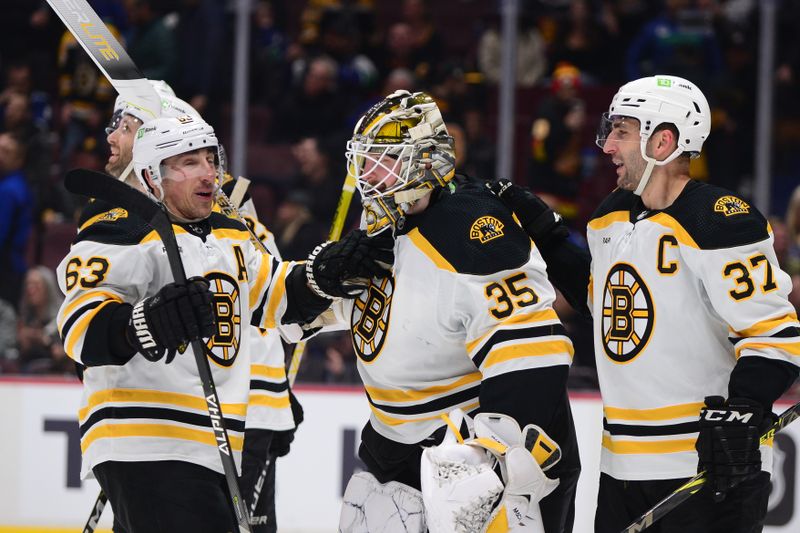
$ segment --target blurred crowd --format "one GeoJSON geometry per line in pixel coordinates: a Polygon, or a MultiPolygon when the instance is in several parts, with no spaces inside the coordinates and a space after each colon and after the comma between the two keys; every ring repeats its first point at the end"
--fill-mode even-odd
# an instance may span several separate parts
{"type": "MultiPolygon", "coordinates": [[[[358,116],[384,95],[398,89],[425,90],[435,97],[456,140],[459,171],[483,179],[496,178],[497,99],[502,50],[500,0],[252,0],[247,147],[230,146],[235,2],[219,0],[89,0],[147,78],[165,80],[213,125],[229,153],[246,148],[252,198],[286,259],[302,259],[327,233],[344,179],[344,146],[358,116]]],[[[760,10],[757,0],[520,0],[517,42],[514,180],[530,186],[569,221],[580,244],[588,215],[614,185],[614,170],[593,143],[596,126],[614,91],[627,80],[660,72],[690,78],[705,92],[712,107],[712,133],[700,158],[692,161],[692,175],[750,196],[753,180],[760,10]]],[[[54,319],[61,300],[53,272],[74,237],[81,200],[68,194],[61,185],[64,170],[75,167],[102,169],[109,150],[104,133],[116,93],[44,1],[33,0],[5,0],[0,26],[0,324],[0,373],[74,373],[57,335],[54,319]]],[[[775,45],[771,222],[781,266],[793,276],[792,303],[800,307],[800,187],[800,38],[800,2],[779,1],[775,45]]],[[[333,383],[357,382],[353,352],[346,334],[326,334],[309,342],[300,380],[333,383]]],[[[571,330],[576,347],[572,387],[589,389],[596,385],[590,327],[564,304],[557,308],[571,330]]],[[[348,225],[358,223],[354,207],[348,225]]]]}

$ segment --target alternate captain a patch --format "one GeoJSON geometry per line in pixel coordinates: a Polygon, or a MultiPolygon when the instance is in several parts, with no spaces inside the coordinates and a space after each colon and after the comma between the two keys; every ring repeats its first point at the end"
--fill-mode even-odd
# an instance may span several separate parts
{"type": "Polygon", "coordinates": [[[482,244],[504,235],[503,229],[505,225],[499,220],[492,216],[483,216],[476,220],[471,226],[469,234],[470,234],[470,239],[479,240],[482,244]]]}
{"type": "Polygon", "coordinates": [[[750,212],[750,206],[746,202],[734,196],[728,195],[720,197],[715,203],[714,208],[715,212],[723,213],[726,217],[739,214],[745,214],[750,212]]]}

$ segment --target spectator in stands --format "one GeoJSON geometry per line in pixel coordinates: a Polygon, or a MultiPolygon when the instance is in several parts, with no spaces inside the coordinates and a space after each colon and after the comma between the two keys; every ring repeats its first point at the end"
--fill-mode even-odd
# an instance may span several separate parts
{"type": "MultiPolygon", "coordinates": [[[[131,27],[128,36],[127,51],[141,72],[149,79],[164,80],[171,84],[175,81],[177,73],[178,51],[175,35],[160,12],[159,2],[155,0],[126,0],[126,9],[131,27]]],[[[197,38],[205,38],[206,34],[214,31],[213,27],[199,29],[197,38]]],[[[205,56],[195,50],[198,60],[206,60],[205,56]]]]}
{"type": "Polygon", "coordinates": [[[341,131],[344,126],[344,118],[349,110],[341,104],[342,98],[337,85],[338,64],[329,56],[318,56],[308,61],[303,69],[299,87],[286,92],[284,100],[276,109],[276,126],[270,129],[274,140],[296,142],[303,138],[329,134],[335,131],[341,131]]]}
{"type": "Polygon", "coordinates": [[[304,260],[321,240],[327,239],[327,232],[325,226],[317,220],[312,210],[314,202],[311,195],[303,190],[292,190],[277,208],[273,224],[270,224],[283,260],[304,260]]]}
{"type": "Polygon", "coordinates": [[[338,142],[339,136],[327,137],[306,137],[292,147],[292,152],[299,165],[299,174],[296,178],[295,185],[298,189],[303,190],[313,199],[309,209],[319,221],[331,221],[340,197],[344,176],[333,173],[346,167],[343,160],[338,165],[337,155],[343,159],[343,152],[344,142],[338,142]]]}
{"type": "Polygon", "coordinates": [[[332,57],[338,63],[338,71],[337,82],[340,90],[348,99],[351,104],[356,104],[371,91],[375,89],[378,81],[378,71],[373,61],[362,52],[362,38],[355,13],[348,10],[329,11],[324,17],[320,26],[321,33],[320,40],[323,53],[332,57]]]}
{"type": "Polygon", "coordinates": [[[53,271],[43,265],[30,268],[25,277],[23,294],[21,298],[17,331],[20,370],[24,373],[46,373],[63,370],[70,371],[75,367],[67,364],[68,358],[65,357],[56,325],[56,317],[63,298],[58,288],[53,271]]]}
{"type": "Polygon", "coordinates": [[[609,27],[602,24],[603,19],[595,18],[589,0],[573,0],[569,6],[567,14],[558,26],[550,55],[550,64],[555,65],[564,62],[575,65],[587,80],[593,82],[617,82],[619,78],[618,58],[625,54],[618,46],[616,36],[613,32],[614,26],[609,27]]]}
{"type": "Polygon", "coordinates": [[[286,57],[287,52],[288,40],[277,15],[274,2],[262,0],[256,3],[253,15],[252,44],[251,53],[251,85],[254,99],[260,102],[273,105],[281,99],[289,85],[290,74],[286,57]]]}
{"type": "Polygon", "coordinates": [[[462,119],[467,147],[467,152],[463,164],[457,167],[465,174],[473,176],[494,176],[496,171],[496,144],[494,139],[489,138],[484,127],[484,110],[473,104],[463,111],[462,119]]]}
{"type": "MultiPolygon", "coordinates": [[[[516,53],[516,84],[523,87],[532,87],[537,83],[545,72],[547,67],[547,59],[545,55],[545,44],[535,24],[535,20],[530,12],[526,11],[520,14],[518,26],[516,53]]],[[[479,68],[489,83],[494,84],[498,83],[501,75],[501,57],[502,49],[501,34],[497,24],[493,24],[483,34],[478,45],[478,62],[479,68]]]]}
{"type": "MultiPolygon", "coordinates": [[[[59,157],[62,170],[76,165],[71,158],[77,153],[96,153],[104,144],[103,126],[110,107],[116,95],[112,87],[69,31],[65,31],[60,44],[58,58],[60,110],[60,125],[61,141],[59,157]]],[[[119,34],[113,25],[107,25],[113,36],[120,38],[119,34]]],[[[67,212],[71,210],[71,206],[60,206],[62,211],[67,212]]],[[[95,166],[99,166],[100,157],[98,153],[95,166]]]]}
{"type": "Polygon", "coordinates": [[[220,84],[222,55],[227,49],[224,45],[224,25],[219,22],[224,19],[223,3],[213,0],[182,0],[175,32],[175,41],[178,48],[175,69],[174,90],[206,119],[210,123],[215,124],[219,117],[215,116],[219,106],[208,104],[217,100],[219,90],[223,87],[228,88],[228,83],[220,84]]]}
{"type": "Polygon", "coordinates": [[[663,13],[649,21],[642,29],[631,44],[627,54],[626,67],[628,79],[635,79],[663,72],[694,80],[700,86],[706,86],[724,71],[720,47],[712,22],[711,12],[697,8],[694,0],[665,0],[663,13]]]}
{"type": "Polygon", "coordinates": [[[3,274],[0,278],[0,298],[16,306],[19,299],[23,276],[26,270],[25,253],[28,238],[31,231],[33,199],[23,168],[26,155],[24,143],[13,133],[1,133],[0,138],[0,270],[3,274]]]}
{"type": "Polygon", "coordinates": [[[433,64],[431,59],[421,55],[416,49],[414,33],[410,25],[404,22],[396,22],[389,27],[383,44],[376,53],[377,57],[376,62],[382,79],[386,79],[391,71],[401,68],[411,71],[422,84],[428,79],[433,64]]]}
{"type": "Polygon", "coordinates": [[[318,335],[309,341],[307,345],[307,352],[301,363],[298,379],[307,382],[312,382],[336,384],[355,384],[361,382],[356,365],[356,358],[352,345],[352,340],[349,332],[332,332],[318,335]]]}
{"type": "Polygon", "coordinates": [[[10,303],[4,300],[0,299],[0,374],[16,372],[17,368],[18,357],[16,327],[17,318],[14,308],[10,303]]]}
{"type": "Polygon", "coordinates": [[[442,56],[445,44],[433,19],[430,0],[403,0],[402,9],[402,20],[410,27],[414,53],[419,58],[424,58],[432,65],[437,65],[442,56]]]}
{"type": "Polygon", "coordinates": [[[550,206],[571,222],[575,220],[578,208],[577,203],[582,176],[581,154],[585,129],[585,102],[580,98],[581,79],[579,70],[570,64],[562,64],[555,69],[551,82],[551,94],[542,100],[531,128],[531,151],[530,155],[529,184],[550,206]]]}

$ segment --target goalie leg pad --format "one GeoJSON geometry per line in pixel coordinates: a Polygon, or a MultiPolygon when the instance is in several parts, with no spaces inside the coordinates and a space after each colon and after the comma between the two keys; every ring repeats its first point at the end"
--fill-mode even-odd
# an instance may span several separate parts
{"type": "Polygon", "coordinates": [[[420,491],[401,483],[393,481],[382,484],[369,472],[360,472],[350,478],[344,494],[338,529],[339,533],[367,533],[379,531],[385,533],[425,533],[426,527],[422,497],[420,491]]]}

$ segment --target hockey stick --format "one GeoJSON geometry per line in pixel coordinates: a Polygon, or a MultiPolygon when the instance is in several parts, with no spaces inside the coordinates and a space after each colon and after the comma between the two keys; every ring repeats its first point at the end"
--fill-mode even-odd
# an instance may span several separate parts
{"type": "MultiPolygon", "coordinates": [[[[332,241],[336,241],[340,239],[355,189],[355,178],[349,171],[345,179],[341,195],[337,206],[329,233],[328,239],[332,241]]],[[[294,385],[299,369],[300,362],[304,352],[306,342],[302,340],[296,344],[288,367],[287,376],[290,386],[294,385]]]]}
{"type": "Polygon", "coordinates": [[[94,505],[91,513],[83,530],[83,533],[93,533],[97,527],[103,511],[107,503],[107,497],[102,490],[99,493],[94,505]]]}
{"type": "Polygon", "coordinates": [[[127,53],[91,7],[86,0],[46,0],[85,51],[118,93],[125,97],[126,101],[146,112],[154,118],[159,117],[161,101],[157,93],[136,66],[127,53]]]}
{"type": "MultiPolygon", "coordinates": [[[[65,179],[65,187],[70,192],[107,201],[141,217],[160,237],[167,255],[174,282],[185,284],[187,280],[172,224],[162,207],[143,194],[108,175],[84,169],[77,169],[67,172],[65,179]]],[[[250,532],[249,515],[239,490],[236,470],[229,438],[225,425],[220,403],[202,340],[196,339],[191,341],[192,348],[202,385],[206,403],[230,496],[240,532],[250,532]]]]}
{"type": "MultiPolygon", "coordinates": [[[[622,531],[621,533],[637,533],[645,530],[663,517],[701,489],[707,481],[705,472],[700,472],[655,505],[622,531]]],[[[774,437],[775,433],[781,430],[800,416],[800,403],[797,403],[782,413],[777,420],[760,438],[760,443],[763,444],[774,437]]]]}

